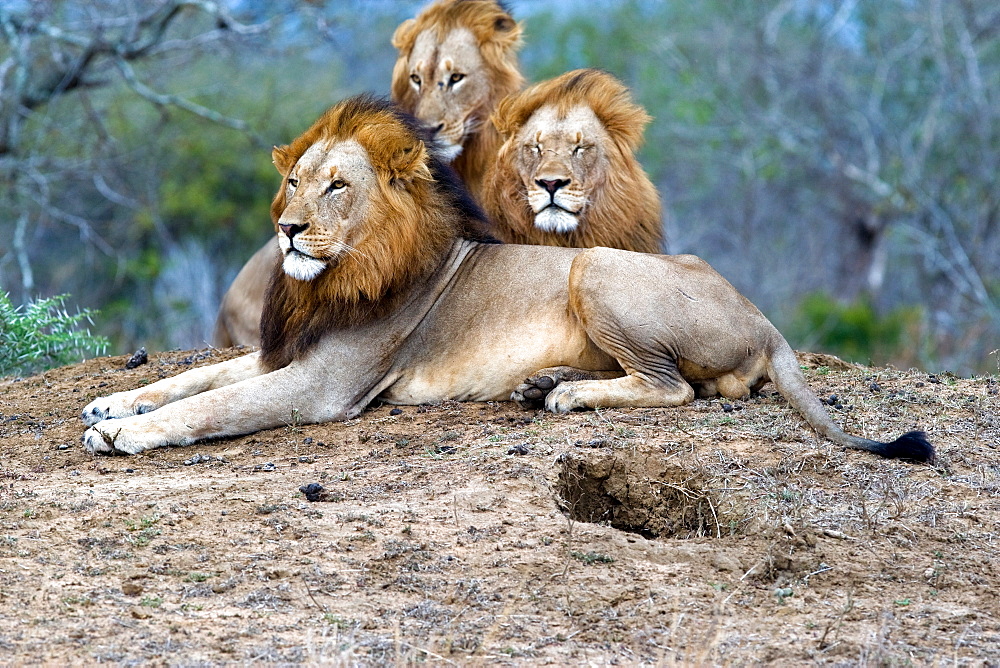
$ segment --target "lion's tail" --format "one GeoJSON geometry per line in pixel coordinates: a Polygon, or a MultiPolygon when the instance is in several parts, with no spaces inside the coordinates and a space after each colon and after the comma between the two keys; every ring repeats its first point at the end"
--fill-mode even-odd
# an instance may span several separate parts
{"type": "Polygon", "coordinates": [[[922,462],[934,462],[935,450],[923,431],[911,431],[890,442],[875,441],[847,434],[833,421],[819,400],[806,382],[794,353],[788,343],[781,339],[772,355],[768,367],[768,375],[781,394],[806,420],[819,434],[844,447],[865,450],[889,458],[899,458],[922,462]]]}

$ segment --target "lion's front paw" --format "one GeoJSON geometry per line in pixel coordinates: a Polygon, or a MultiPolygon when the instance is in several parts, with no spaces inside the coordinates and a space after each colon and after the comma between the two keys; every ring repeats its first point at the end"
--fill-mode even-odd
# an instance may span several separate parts
{"type": "Polygon", "coordinates": [[[545,406],[548,411],[555,413],[567,413],[575,409],[587,407],[583,401],[572,382],[566,382],[558,385],[549,392],[545,399],[545,406]]]}
{"type": "Polygon", "coordinates": [[[522,383],[517,386],[511,396],[511,400],[519,404],[522,408],[527,409],[539,407],[545,399],[547,394],[558,384],[558,380],[543,372],[539,373],[528,378],[522,383]]]}
{"type": "Polygon", "coordinates": [[[114,455],[131,454],[136,454],[154,446],[142,442],[142,438],[135,435],[118,420],[106,420],[98,423],[85,431],[82,437],[82,441],[86,450],[92,454],[114,455]]]}
{"type": "Polygon", "coordinates": [[[86,426],[92,426],[106,419],[122,418],[147,413],[156,407],[151,403],[130,398],[131,392],[121,392],[96,399],[86,406],[81,413],[81,418],[86,426]]]}

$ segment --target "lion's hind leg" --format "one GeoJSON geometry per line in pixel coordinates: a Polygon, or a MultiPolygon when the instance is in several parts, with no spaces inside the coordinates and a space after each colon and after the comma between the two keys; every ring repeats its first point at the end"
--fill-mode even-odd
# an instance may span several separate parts
{"type": "Polygon", "coordinates": [[[665,383],[646,377],[642,374],[630,374],[618,378],[603,380],[586,380],[566,382],[560,384],[550,391],[545,401],[546,409],[556,413],[564,413],[579,408],[660,407],[671,407],[689,404],[694,398],[694,388],[678,376],[678,382],[665,383]]]}
{"type": "Polygon", "coordinates": [[[587,380],[600,380],[616,378],[623,375],[623,371],[591,371],[568,366],[558,366],[541,369],[529,377],[515,389],[511,396],[511,400],[516,402],[523,408],[528,409],[541,406],[552,389],[564,382],[571,382],[587,380]]]}

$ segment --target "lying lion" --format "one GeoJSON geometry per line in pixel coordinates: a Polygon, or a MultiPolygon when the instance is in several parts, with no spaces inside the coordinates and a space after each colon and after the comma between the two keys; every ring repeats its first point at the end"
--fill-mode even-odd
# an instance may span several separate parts
{"type": "Polygon", "coordinates": [[[356,417],[374,400],[397,404],[416,404],[445,400],[541,400],[549,411],[560,413],[580,408],[684,405],[699,396],[743,397],[769,380],[818,432],[842,446],[929,462],[935,453],[921,432],[911,432],[887,444],[847,435],[836,426],[805,382],[791,348],[764,316],[706,263],[693,256],[658,256],[604,248],[578,249],[482,243],[483,216],[454,177],[429,150],[415,121],[386,102],[362,95],[335,105],[298,139],[273,151],[274,162],[284,179],[272,203],[282,260],[271,279],[261,325],[262,351],[92,401],[83,411],[85,447],[92,453],[130,453],[259,431],[296,420],[315,423],[356,417]]]}
{"type": "MultiPolygon", "coordinates": [[[[394,33],[392,42],[399,52],[393,71],[391,88],[393,99],[431,129],[442,156],[452,160],[452,165],[476,199],[482,197],[482,181],[488,165],[495,157],[502,140],[488,117],[502,98],[520,89],[523,84],[517,61],[517,52],[521,44],[521,27],[501,4],[493,0],[438,0],[424,9],[417,17],[403,22],[394,33]]],[[[217,317],[212,340],[214,346],[260,345],[259,327],[264,295],[271,271],[278,259],[278,250],[272,240],[265,244],[248,260],[224,295],[217,317]]]]}
{"type": "Polygon", "coordinates": [[[586,69],[569,72],[505,98],[490,118],[505,139],[484,179],[483,205],[492,220],[494,236],[506,242],[587,248],[601,246],[653,253],[661,252],[664,242],[660,198],[635,155],[650,119],[642,107],[634,103],[627,88],[613,76],[600,70],[586,69]]]}

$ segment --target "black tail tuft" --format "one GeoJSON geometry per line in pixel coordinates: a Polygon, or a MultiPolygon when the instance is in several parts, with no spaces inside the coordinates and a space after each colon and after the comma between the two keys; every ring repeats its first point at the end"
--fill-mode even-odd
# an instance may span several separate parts
{"type": "Polygon", "coordinates": [[[927,440],[926,432],[921,431],[909,431],[890,443],[880,443],[881,447],[873,451],[884,457],[910,460],[919,462],[934,463],[936,456],[934,446],[927,440]]]}

